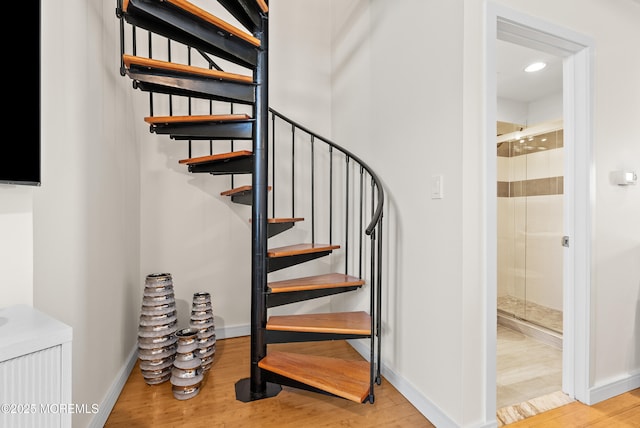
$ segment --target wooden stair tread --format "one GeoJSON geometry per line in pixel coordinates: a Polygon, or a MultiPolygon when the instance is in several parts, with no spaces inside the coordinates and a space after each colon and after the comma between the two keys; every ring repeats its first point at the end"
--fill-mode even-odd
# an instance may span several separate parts
{"type": "Polygon", "coordinates": [[[303,243],[305,244],[298,244],[269,249],[266,255],[271,258],[284,257],[297,255],[314,253],[328,251],[330,251],[341,248],[339,245],[317,244],[303,243]]]}
{"type": "Polygon", "coordinates": [[[252,76],[226,72],[187,65],[170,62],[149,58],[147,58],[124,54],[123,59],[125,65],[128,69],[133,65],[140,67],[156,68],[170,71],[195,75],[212,78],[238,82],[252,84],[253,80],[252,76]]]}
{"type": "MultiPolygon", "coordinates": [[[[284,223],[297,222],[304,221],[304,218],[267,218],[267,223],[275,224],[280,223],[284,223]]],[[[251,223],[253,219],[249,219],[250,224],[251,223]]]]}
{"type": "Polygon", "coordinates": [[[297,217],[299,218],[268,218],[267,221],[269,223],[282,223],[297,222],[304,221],[304,218],[297,217]]]}
{"type": "Polygon", "coordinates": [[[186,11],[199,18],[204,20],[225,31],[235,36],[244,40],[257,47],[261,45],[260,39],[253,36],[232,25],[187,1],[185,0],[164,0],[186,11]]]}
{"type": "Polygon", "coordinates": [[[231,196],[237,194],[246,192],[251,190],[253,186],[249,185],[245,185],[240,187],[234,188],[220,193],[221,196],[231,196]]]}
{"type": "Polygon", "coordinates": [[[192,165],[211,162],[218,161],[228,160],[241,157],[251,156],[253,152],[245,150],[239,151],[226,153],[222,153],[213,155],[204,156],[179,160],[180,164],[192,165]]]}
{"type": "MultiPolygon", "coordinates": [[[[223,196],[231,196],[242,193],[251,191],[253,186],[249,185],[244,185],[246,186],[242,186],[225,191],[221,192],[220,195],[223,196]]],[[[268,185],[268,191],[271,191],[272,187],[268,185]]]]}
{"type": "Polygon", "coordinates": [[[256,0],[258,5],[259,5],[260,9],[265,13],[267,13],[269,9],[268,10],[268,6],[265,0],[256,0]]]}
{"type": "Polygon", "coordinates": [[[285,280],[268,283],[271,293],[277,293],[332,288],[354,286],[360,286],[364,284],[364,280],[348,275],[337,273],[326,274],[285,280]]]}
{"type": "Polygon", "coordinates": [[[146,123],[153,124],[185,123],[215,122],[230,122],[246,120],[250,119],[250,116],[245,114],[229,114],[227,115],[199,115],[177,116],[159,116],[145,117],[144,119],[146,123]]]}
{"type": "MultiPolygon", "coordinates": [[[[249,34],[234,26],[215,16],[191,3],[185,0],[164,0],[167,2],[219,28],[235,36],[244,40],[257,47],[261,46],[261,43],[259,39],[249,34]]],[[[129,0],[124,0],[123,5],[123,11],[127,11],[129,3],[129,0]]],[[[257,0],[262,9],[261,1],[257,0]]]]}
{"type": "Polygon", "coordinates": [[[323,333],[346,334],[371,335],[371,319],[370,315],[363,311],[359,312],[346,312],[330,313],[287,315],[275,315],[270,317],[266,325],[267,330],[323,333]]]}
{"type": "Polygon", "coordinates": [[[344,360],[327,357],[272,351],[257,364],[261,368],[346,399],[361,403],[368,397],[370,386],[370,364],[366,361],[360,361],[344,360]]]}

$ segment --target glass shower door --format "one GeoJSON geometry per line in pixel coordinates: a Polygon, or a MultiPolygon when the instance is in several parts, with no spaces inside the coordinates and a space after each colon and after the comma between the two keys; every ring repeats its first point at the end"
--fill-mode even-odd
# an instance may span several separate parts
{"type": "Polygon", "coordinates": [[[521,133],[498,142],[498,312],[559,332],[562,332],[562,248],[560,244],[562,235],[563,172],[562,151],[562,129],[547,130],[543,132],[526,134],[526,129],[521,133]]]}

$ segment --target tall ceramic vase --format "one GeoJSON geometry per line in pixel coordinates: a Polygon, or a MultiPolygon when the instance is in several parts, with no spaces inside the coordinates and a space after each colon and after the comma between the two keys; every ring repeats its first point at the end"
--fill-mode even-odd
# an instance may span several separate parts
{"type": "Polygon", "coordinates": [[[138,333],[138,356],[140,360],[140,368],[146,383],[150,385],[160,384],[169,380],[171,375],[171,371],[177,349],[175,332],[177,331],[177,316],[172,277],[170,273],[154,273],[146,276],[138,333]]]}
{"type": "Polygon", "coordinates": [[[210,294],[206,292],[199,292],[193,294],[192,313],[191,311],[190,327],[197,330],[198,344],[198,354],[202,361],[203,374],[205,374],[210,370],[213,363],[215,352],[215,346],[216,340],[214,319],[210,294]]]}

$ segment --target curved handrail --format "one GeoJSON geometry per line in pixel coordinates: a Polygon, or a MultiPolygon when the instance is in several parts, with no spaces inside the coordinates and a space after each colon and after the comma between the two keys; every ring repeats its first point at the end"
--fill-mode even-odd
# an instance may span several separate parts
{"type": "Polygon", "coordinates": [[[382,217],[384,202],[384,191],[380,180],[370,167],[361,159],[348,150],[310,130],[302,125],[285,116],[272,108],[268,108],[270,112],[282,120],[292,125],[317,139],[321,140],[330,146],[338,150],[357,162],[365,169],[374,181],[377,188],[377,206],[370,222],[365,231],[367,235],[371,235],[382,217]]]}

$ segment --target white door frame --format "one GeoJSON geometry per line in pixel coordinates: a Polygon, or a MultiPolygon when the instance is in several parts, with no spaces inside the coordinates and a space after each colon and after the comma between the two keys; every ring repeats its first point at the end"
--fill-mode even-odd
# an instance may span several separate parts
{"type": "Polygon", "coordinates": [[[487,328],[487,394],[486,407],[487,415],[495,414],[496,403],[496,355],[497,271],[496,152],[496,40],[500,39],[563,57],[564,179],[564,205],[563,224],[564,234],[570,237],[570,246],[564,251],[563,306],[563,391],[571,397],[588,404],[591,318],[590,309],[590,274],[593,182],[594,178],[592,154],[593,68],[594,41],[585,36],[488,1],[485,17],[485,70],[486,133],[485,137],[486,187],[486,216],[487,328]]]}

